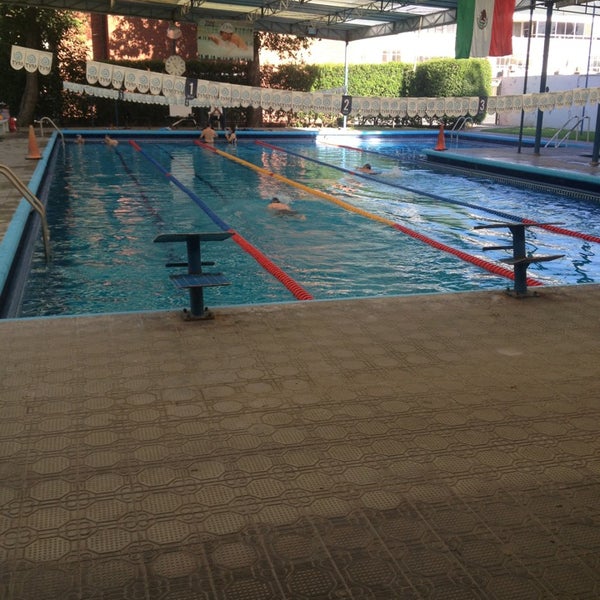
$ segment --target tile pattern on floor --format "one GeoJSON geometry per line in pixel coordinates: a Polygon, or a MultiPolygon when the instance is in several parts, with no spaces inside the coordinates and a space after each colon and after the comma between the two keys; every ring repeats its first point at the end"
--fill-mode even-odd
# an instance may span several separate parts
{"type": "Polygon", "coordinates": [[[186,323],[174,312],[0,322],[0,599],[5,600],[63,600],[470,599],[594,599],[600,597],[600,355],[600,286],[543,289],[540,297],[517,300],[497,292],[218,309],[215,321],[186,323]]]}

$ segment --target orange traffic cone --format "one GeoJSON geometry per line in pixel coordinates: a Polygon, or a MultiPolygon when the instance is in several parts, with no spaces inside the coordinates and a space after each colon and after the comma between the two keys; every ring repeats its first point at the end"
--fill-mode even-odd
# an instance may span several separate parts
{"type": "Polygon", "coordinates": [[[438,135],[437,144],[434,150],[438,151],[442,151],[446,150],[445,141],[444,128],[443,124],[440,124],[440,127],[438,135]]]}
{"type": "Polygon", "coordinates": [[[41,159],[41,154],[37,142],[33,125],[30,125],[29,128],[28,153],[26,157],[28,159],[41,159]]]}

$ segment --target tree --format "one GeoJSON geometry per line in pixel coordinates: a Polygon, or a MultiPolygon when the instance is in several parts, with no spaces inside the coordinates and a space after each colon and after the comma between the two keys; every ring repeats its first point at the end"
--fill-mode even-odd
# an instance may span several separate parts
{"type": "Polygon", "coordinates": [[[74,56],[82,57],[81,51],[75,51],[80,45],[76,34],[82,25],[73,12],[38,9],[34,7],[18,8],[11,5],[1,4],[0,9],[0,37],[5,43],[0,46],[0,77],[4,83],[2,92],[4,101],[8,103],[14,113],[17,106],[17,118],[20,125],[30,125],[39,112],[48,107],[52,107],[52,116],[60,116],[62,93],[61,57],[72,61],[74,56]],[[16,71],[10,66],[10,56],[12,45],[16,45],[51,52],[53,56],[53,66],[51,74],[46,76],[40,75],[37,70],[31,73],[23,69],[16,71]]]}
{"type": "Polygon", "coordinates": [[[192,23],[182,22],[178,24],[183,36],[176,41],[167,39],[167,30],[170,23],[166,21],[142,18],[113,17],[111,21],[112,29],[108,46],[110,50],[108,58],[129,59],[165,59],[170,55],[176,53],[187,60],[197,57],[196,25],[192,23]]]}
{"type": "MultiPolygon", "coordinates": [[[[260,61],[260,50],[263,48],[276,52],[281,60],[295,59],[299,51],[308,49],[313,41],[309,38],[275,34],[267,32],[257,32],[254,33],[254,56],[252,61],[249,61],[248,67],[249,71],[249,83],[251,86],[260,87],[263,82],[260,61]]],[[[257,107],[249,109],[248,120],[249,127],[260,127],[262,124],[262,109],[257,107]]]]}
{"type": "MultiPolygon", "coordinates": [[[[164,58],[171,53],[166,37],[167,22],[149,19],[118,18],[118,23],[114,28],[107,45],[109,50],[108,55],[98,60],[106,60],[110,56],[117,60],[127,57],[132,58],[164,58]]],[[[313,39],[255,31],[254,36],[254,55],[252,61],[247,61],[248,77],[248,85],[259,87],[264,83],[260,62],[260,50],[264,48],[276,52],[282,60],[296,59],[297,53],[310,47],[313,39]]],[[[187,23],[179,23],[183,36],[177,43],[177,52],[189,61],[196,53],[195,43],[196,37],[195,27],[187,23]]],[[[248,110],[248,125],[256,127],[262,125],[262,108],[251,106],[248,110]]],[[[108,28],[100,18],[91,22],[93,38],[104,35],[108,28]]]]}

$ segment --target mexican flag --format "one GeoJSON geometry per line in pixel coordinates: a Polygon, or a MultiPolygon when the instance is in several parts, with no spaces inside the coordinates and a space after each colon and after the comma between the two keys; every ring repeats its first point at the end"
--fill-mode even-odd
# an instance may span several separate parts
{"type": "Polygon", "coordinates": [[[513,16],[515,8],[515,0],[459,0],[457,4],[457,28],[455,50],[455,58],[461,58],[495,56],[504,56],[512,54],[512,38],[513,16]]]}

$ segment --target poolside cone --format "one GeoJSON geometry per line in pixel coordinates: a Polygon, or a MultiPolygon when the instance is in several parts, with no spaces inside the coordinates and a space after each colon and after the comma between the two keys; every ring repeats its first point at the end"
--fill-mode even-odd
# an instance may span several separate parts
{"type": "Polygon", "coordinates": [[[438,151],[442,151],[446,150],[445,141],[444,128],[443,124],[440,124],[440,127],[438,135],[437,144],[434,150],[438,151]]]}
{"type": "Polygon", "coordinates": [[[28,159],[34,159],[36,160],[41,159],[41,154],[37,142],[33,125],[30,125],[29,128],[28,153],[26,157],[28,159]]]}

